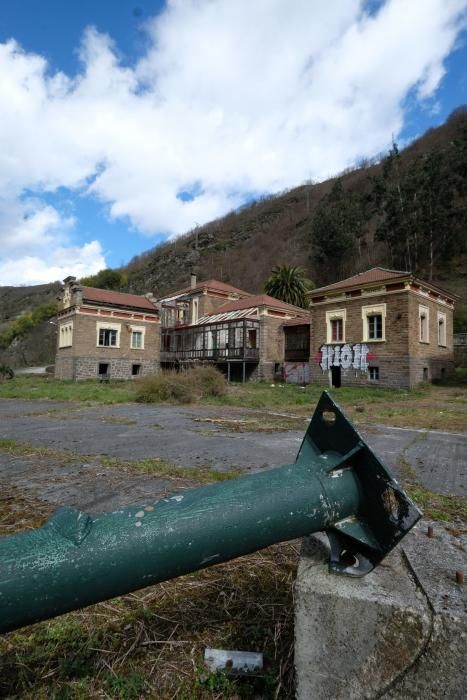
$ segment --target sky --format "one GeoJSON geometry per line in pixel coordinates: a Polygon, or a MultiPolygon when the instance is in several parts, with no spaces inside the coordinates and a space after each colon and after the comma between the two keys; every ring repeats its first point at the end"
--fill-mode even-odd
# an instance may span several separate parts
{"type": "Polygon", "coordinates": [[[457,106],[467,103],[467,0],[176,0],[0,0],[0,285],[41,284],[73,275],[79,277],[127,263],[133,256],[229,212],[259,196],[326,178],[389,149],[393,138],[402,146],[443,121],[457,106]]]}

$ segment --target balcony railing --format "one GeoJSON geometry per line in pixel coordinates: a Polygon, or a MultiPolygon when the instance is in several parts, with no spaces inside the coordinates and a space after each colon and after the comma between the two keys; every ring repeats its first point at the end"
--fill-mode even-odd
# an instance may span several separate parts
{"type": "Polygon", "coordinates": [[[161,362],[168,362],[207,361],[215,362],[242,361],[257,362],[259,359],[259,350],[256,348],[207,348],[203,349],[188,349],[168,351],[162,351],[160,356],[161,362]]]}

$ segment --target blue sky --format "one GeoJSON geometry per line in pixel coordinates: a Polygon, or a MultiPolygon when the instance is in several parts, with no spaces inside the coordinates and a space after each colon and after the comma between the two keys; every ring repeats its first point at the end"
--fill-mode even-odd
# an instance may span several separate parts
{"type": "Polygon", "coordinates": [[[219,216],[251,199],[252,193],[273,192],[330,176],[359,160],[388,149],[393,137],[403,145],[444,120],[454,108],[467,102],[466,0],[349,0],[324,3],[296,0],[292,6],[287,0],[175,0],[169,2],[114,0],[11,0],[0,5],[0,221],[0,284],[27,284],[55,280],[70,274],[91,274],[106,266],[118,266],[159,242],[219,216]]]}

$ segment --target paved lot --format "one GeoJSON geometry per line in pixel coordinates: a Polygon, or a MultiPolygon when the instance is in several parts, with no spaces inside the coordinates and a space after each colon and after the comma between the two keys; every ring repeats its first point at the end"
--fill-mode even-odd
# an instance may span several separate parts
{"type": "MultiPolygon", "coordinates": [[[[0,449],[0,489],[20,493],[56,504],[62,503],[90,509],[101,510],[172,492],[188,485],[173,479],[162,479],[131,473],[115,467],[103,467],[98,458],[103,455],[124,459],[160,458],[184,467],[203,467],[223,471],[233,468],[244,471],[255,471],[294,461],[307,424],[303,421],[303,431],[235,433],[216,426],[208,420],[222,416],[240,419],[254,412],[228,408],[153,406],[133,404],[110,406],[89,406],[59,402],[0,400],[0,438],[61,451],[66,450],[82,457],[72,460],[41,458],[36,455],[9,455],[0,449]]],[[[399,476],[401,463],[410,464],[421,483],[428,488],[446,494],[466,495],[467,435],[372,426],[361,430],[363,436],[383,461],[399,476]]]]}

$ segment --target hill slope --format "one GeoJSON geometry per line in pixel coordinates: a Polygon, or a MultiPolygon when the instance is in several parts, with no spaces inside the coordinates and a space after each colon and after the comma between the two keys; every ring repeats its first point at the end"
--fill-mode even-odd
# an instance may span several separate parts
{"type": "MultiPolygon", "coordinates": [[[[376,183],[383,181],[387,158],[378,163],[366,163],[361,167],[321,183],[303,185],[282,194],[265,198],[225,217],[198,228],[172,242],[161,245],[134,259],[122,270],[128,274],[129,289],[137,294],[150,290],[157,296],[186,285],[190,272],[195,269],[200,279],[213,277],[253,292],[261,292],[274,264],[301,265],[317,286],[342,278],[376,265],[400,269],[410,269],[418,275],[453,289],[457,293],[465,295],[466,276],[467,174],[467,111],[462,107],[441,127],[430,130],[400,153],[395,166],[400,174],[400,184],[393,175],[384,182],[385,189],[401,187],[407,189],[407,199],[415,200],[428,162],[433,155],[441,159],[439,178],[442,182],[455,168],[458,175],[455,192],[443,202],[447,225],[456,232],[456,241],[439,255],[430,271],[429,261],[400,258],[393,256],[384,237],[384,224],[392,201],[386,192],[386,202],[376,190],[376,183]],[[316,242],[313,235],[319,210],[333,208],[329,198],[339,179],[344,196],[338,204],[357,206],[359,222],[349,222],[343,255],[333,256],[332,242],[328,259],[323,261],[316,253],[316,242]]],[[[417,212],[409,211],[412,218],[405,223],[412,237],[414,227],[427,227],[433,223],[416,219],[417,212]]]]}
{"type": "MultiPolygon", "coordinates": [[[[392,153],[321,183],[308,183],[283,193],[264,198],[136,257],[120,271],[128,282],[122,290],[140,294],[151,291],[158,296],[187,285],[190,272],[195,271],[200,279],[215,278],[252,292],[261,292],[273,266],[279,264],[300,265],[317,286],[335,281],[376,265],[399,269],[409,269],[420,276],[449,289],[463,297],[458,309],[467,321],[467,110],[464,106],[455,111],[444,125],[429,131],[399,153],[394,148],[392,153]]],[[[54,299],[59,287],[55,284],[32,287],[0,287],[0,333],[15,316],[54,299]]],[[[54,362],[53,326],[42,323],[43,344],[36,337],[40,330],[15,341],[14,346],[0,354],[0,362],[9,361],[12,365],[54,362]]]]}

